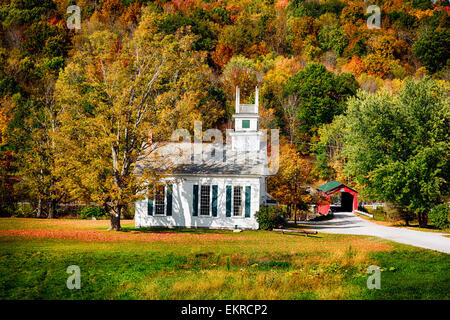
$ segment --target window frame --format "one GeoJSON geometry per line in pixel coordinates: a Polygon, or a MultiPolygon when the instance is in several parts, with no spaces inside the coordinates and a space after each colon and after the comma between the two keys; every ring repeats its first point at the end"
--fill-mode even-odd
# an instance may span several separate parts
{"type": "Polygon", "coordinates": [[[157,200],[156,198],[158,194],[156,194],[156,191],[153,199],[153,216],[158,217],[166,216],[167,214],[167,194],[166,196],[167,189],[165,185],[161,185],[163,186],[155,186],[158,187],[162,187],[163,189],[163,195],[162,193],[163,199],[163,213],[157,213],[157,200]]]}
{"type": "Polygon", "coordinates": [[[210,184],[199,184],[199,198],[198,200],[199,204],[198,213],[198,217],[212,217],[212,185],[210,184]],[[209,187],[208,204],[208,214],[202,214],[202,188],[204,187],[209,187]]]}
{"type": "Polygon", "coordinates": [[[245,198],[244,186],[240,185],[233,185],[232,188],[232,208],[231,217],[234,218],[238,218],[245,217],[245,211],[244,213],[245,207],[245,202],[244,198],[245,198]],[[240,215],[235,215],[235,188],[240,188],[240,215]]]}

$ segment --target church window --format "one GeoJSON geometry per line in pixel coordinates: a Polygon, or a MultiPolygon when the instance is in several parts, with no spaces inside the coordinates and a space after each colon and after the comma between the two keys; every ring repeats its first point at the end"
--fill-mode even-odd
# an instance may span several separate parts
{"type": "Polygon", "coordinates": [[[200,215],[205,215],[203,216],[210,215],[210,191],[211,187],[208,185],[203,185],[201,186],[200,201],[200,215]]]}
{"type": "Polygon", "coordinates": [[[165,206],[165,190],[164,186],[158,186],[156,187],[155,198],[155,215],[163,215],[165,214],[164,210],[165,206]]]}
{"type": "Polygon", "coordinates": [[[233,216],[242,216],[242,187],[240,186],[234,186],[233,195],[233,216]]]}

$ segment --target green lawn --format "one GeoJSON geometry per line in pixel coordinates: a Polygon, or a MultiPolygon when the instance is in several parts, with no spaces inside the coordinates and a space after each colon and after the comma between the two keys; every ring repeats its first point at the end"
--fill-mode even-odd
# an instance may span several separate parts
{"type": "Polygon", "coordinates": [[[246,231],[239,233],[199,229],[162,230],[158,229],[134,230],[132,222],[124,223],[125,232],[107,232],[108,221],[12,219],[3,217],[0,221],[0,299],[448,299],[450,286],[450,255],[403,245],[372,237],[323,234],[307,237],[303,235],[284,235],[266,231],[246,231]],[[369,290],[366,286],[368,275],[364,272],[370,264],[382,267],[380,290],[369,290]],[[67,275],[66,268],[71,265],[78,265],[81,270],[81,290],[69,290],[66,286],[67,275]]]}

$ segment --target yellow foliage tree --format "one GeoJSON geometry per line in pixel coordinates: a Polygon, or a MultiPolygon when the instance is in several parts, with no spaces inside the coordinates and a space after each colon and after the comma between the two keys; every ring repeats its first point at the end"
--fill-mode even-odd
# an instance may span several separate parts
{"type": "Polygon", "coordinates": [[[311,179],[311,173],[312,167],[309,159],[302,158],[293,145],[289,143],[285,143],[280,146],[280,162],[279,169],[276,175],[272,176],[268,179],[268,189],[270,193],[279,203],[288,205],[290,207],[294,209],[294,221],[297,222],[297,209],[302,208],[306,209],[305,205],[310,196],[307,192],[307,185],[311,179]]]}
{"type": "Polygon", "coordinates": [[[165,141],[176,125],[186,128],[192,121],[205,119],[207,124],[214,122],[222,113],[209,111],[208,104],[199,102],[206,97],[204,92],[209,80],[209,71],[205,61],[205,56],[192,49],[194,38],[188,30],[180,30],[177,34],[163,35],[158,32],[157,26],[160,15],[147,9],[143,14],[141,22],[134,33],[125,32],[117,25],[112,28],[96,22],[84,28],[78,39],[76,51],[65,69],[60,75],[56,87],[56,96],[61,108],[58,119],[61,125],[57,135],[59,151],[57,160],[58,172],[67,188],[74,197],[103,204],[110,214],[112,230],[120,230],[120,216],[125,206],[148,192],[160,176],[157,172],[146,170],[140,175],[135,174],[135,166],[138,159],[152,149],[148,138],[150,133],[154,141],[165,141]]]}

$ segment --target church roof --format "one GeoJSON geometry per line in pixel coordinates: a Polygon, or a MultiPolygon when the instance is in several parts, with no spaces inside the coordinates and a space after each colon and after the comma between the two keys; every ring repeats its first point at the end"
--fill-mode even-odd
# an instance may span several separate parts
{"type": "Polygon", "coordinates": [[[136,166],[136,173],[142,173],[144,169],[153,170],[157,170],[171,174],[184,175],[252,175],[259,176],[268,175],[268,161],[266,147],[262,140],[259,152],[236,152],[231,150],[231,145],[225,145],[221,146],[213,143],[201,143],[202,150],[194,155],[194,145],[190,143],[169,143],[162,145],[152,145],[153,150],[145,152],[138,160],[136,166]]]}
{"type": "MultiPolygon", "coordinates": [[[[259,102],[259,95],[257,86],[255,93],[255,104],[240,104],[240,90],[236,86],[236,112],[232,117],[237,118],[251,118],[253,125],[244,128],[241,122],[235,122],[235,131],[227,133],[231,139],[231,144],[205,143],[194,144],[187,142],[181,142],[155,143],[148,147],[138,160],[135,169],[136,174],[141,174],[146,170],[156,170],[166,174],[189,175],[226,175],[233,176],[240,175],[267,176],[269,172],[268,167],[267,148],[265,138],[261,139],[264,134],[257,129],[259,102]],[[233,151],[233,149],[243,151],[233,151]]],[[[229,141],[227,136],[226,141],[229,141]]]]}

